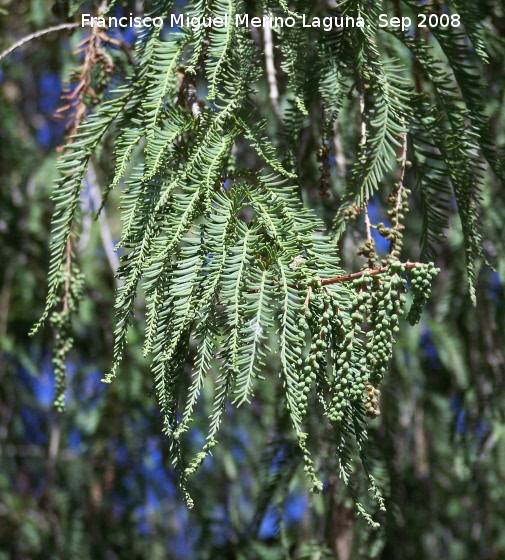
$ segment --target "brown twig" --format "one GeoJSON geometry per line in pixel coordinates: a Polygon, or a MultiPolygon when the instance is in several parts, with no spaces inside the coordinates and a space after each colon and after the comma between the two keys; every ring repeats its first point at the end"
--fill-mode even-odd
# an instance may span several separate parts
{"type": "Polygon", "coordinates": [[[279,104],[279,95],[277,83],[275,63],[273,41],[271,26],[268,25],[263,28],[263,38],[265,61],[269,91],[269,96],[275,116],[278,122],[282,122],[279,104]]]}
{"type": "Polygon", "coordinates": [[[0,55],[0,61],[5,58],[14,51],[23,46],[27,43],[33,40],[48,34],[58,31],[68,29],[74,29],[82,25],[79,23],[66,23],[44,29],[33,33],[23,38],[4,51],[0,55]]]}
{"type": "Polygon", "coordinates": [[[371,244],[373,244],[373,240],[371,232],[371,224],[368,209],[368,201],[365,201],[365,202],[363,206],[363,218],[365,226],[366,234],[366,240],[371,244]]]}
{"type": "MultiPolygon", "coordinates": [[[[393,230],[399,233],[404,229],[404,225],[401,222],[400,215],[402,214],[403,204],[403,197],[404,185],[403,185],[407,163],[407,151],[408,145],[407,136],[407,132],[404,132],[402,139],[402,152],[400,158],[400,175],[396,187],[391,194],[395,197],[394,203],[393,224],[393,230]]],[[[389,254],[393,254],[397,248],[401,249],[401,243],[399,248],[399,236],[395,235],[391,241],[389,254]]]]}
{"type": "Polygon", "coordinates": [[[91,71],[104,57],[100,46],[106,36],[101,28],[93,27],[90,35],[83,40],[78,46],[74,54],[79,54],[84,52],[84,60],[80,72],[73,74],[71,79],[77,78],[77,85],[74,87],[68,87],[63,93],[61,98],[68,102],[56,111],[57,116],[64,118],[71,112],[72,119],[68,129],[67,138],[70,139],[76,132],[80,125],[86,117],[87,105],[85,101],[85,96],[88,95],[95,99],[96,95],[91,85],[91,71]]]}
{"type": "Polygon", "coordinates": [[[333,137],[333,147],[335,162],[339,178],[343,181],[346,177],[347,169],[346,161],[344,152],[343,147],[341,142],[340,133],[337,119],[334,124],[333,137]]]}
{"type": "MultiPolygon", "coordinates": [[[[362,205],[363,217],[366,234],[366,241],[364,247],[366,252],[361,253],[368,257],[368,266],[373,267],[377,258],[375,243],[371,231],[371,224],[368,209],[368,198],[365,198],[362,205]]],[[[366,147],[366,142],[367,140],[366,135],[367,129],[366,130],[365,108],[365,95],[363,90],[360,94],[361,133],[361,139],[360,143],[364,154],[366,147]]]]}
{"type": "Polygon", "coordinates": [[[305,307],[307,308],[309,304],[310,299],[310,295],[312,292],[312,286],[309,286],[307,292],[304,304],[305,307]]]}
{"type": "MultiPolygon", "coordinates": [[[[378,268],[372,269],[369,268],[356,272],[334,277],[321,279],[321,284],[324,290],[325,286],[352,281],[361,278],[366,275],[373,276],[387,272],[390,266],[389,265],[378,268]]],[[[408,270],[423,265],[423,263],[407,261],[401,265],[408,270]]],[[[313,291],[312,286],[308,286],[307,292],[304,304],[305,308],[308,308],[310,300],[310,295],[313,291]]]]}
{"type": "Polygon", "coordinates": [[[366,132],[365,109],[365,98],[363,90],[360,94],[360,104],[361,126],[361,140],[360,142],[363,147],[363,149],[366,144],[366,132]]]}
{"type": "MultiPolygon", "coordinates": [[[[345,275],[329,278],[325,278],[321,279],[322,286],[346,282],[363,277],[365,275],[373,276],[387,272],[390,265],[374,269],[365,269],[361,271],[356,272],[345,275]]],[[[407,261],[401,265],[407,269],[411,269],[422,265],[422,263],[407,261]]]]}

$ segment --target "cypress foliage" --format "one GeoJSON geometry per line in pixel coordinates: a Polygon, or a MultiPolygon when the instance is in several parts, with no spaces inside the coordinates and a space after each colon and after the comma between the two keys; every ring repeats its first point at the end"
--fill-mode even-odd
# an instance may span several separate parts
{"type": "MultiPolygon", "coordinates": [[[[309,417],[320,414],[331,432],[342,476],[363,516],[373,525],[377,524],[365,507],[362,490],[354,487],[354,456],[358,456],[379,509],[385,506],[367,456],[367,422],[379,415],[380,391],[399,329],[408,329],[401,316],[415,325],[429,296],[439,241],[447,228],[452,203],[457,206],[466,252],[468,287],[474,300],[475,262],[484,258],[479,222],[481,191],[490,172],[502,177],[500,161],[480,98],[485,84],[478,78],[480,65],[488,59],[481,12],[466,2],[378,2],[347,0],[330,9],[313,0],[292,2],[200,0],[187,2],[184,13],[198,18],[241,14],[292,17],[296,24],[265,31],[232,25],[166,33],[154,28],[141,31],[135,50],[136,63],[110,80],[122,82],[113,91],[110,82],[92,102],[80,100],[85,110],[59,162],[61,177],[54,187],[55,206],[47,304],[41,322],[51,316],[53,324],[63,324],[55,356],[56,370],[61,373],[68,344],[60,337],[69,332],[69,314],[79,299],[71,287],[81,283],[72,250],[79,228],[79,201],[83,176],[104,135],[114,141],[114,167],[103,198],[114,188],[121,188],[122,232],[113,362],[103,381],[110,384],[118,374],[127,338],[139,302],[145,301],[145,355],[150,358],[152,376],[172,460],[189,505],[188,480],[215,446],[229,405],[247,406],[262,378],[263,364],[277,354],[283,391],[278,404],[286,409],[312,490],[320,491],[318,444],[311,440],[309,417]],[[189,462],[180,444],[197,409],[204,385],[214,382],[214,397],[205,445],[189,462]],[[401,247],[410,204],[422,204],[421,256],[405,255],[401,247]],[[450,25],[404,31],[394,27],[379,27],[380,13],[403,15],[417,23],[430,14],[447,15],[450,25]],[[365,25],[328,29],[301,27],[305,18],[348,17],[365,25]],[[349,249],[356,252],[357,271],[343,270],[340,256],[349,249]],[[389,243],[387,255],[377,250],[375,232],[389,243]],[[370,212],[377,209],[386,217],[375,223],[370,212]],[[364,239],[355,246],[344,241],[352,236],[364,239]]],[[[151,16],[165,17],[175,9],[171,1],[152,2],[151,16]]],[[[105,48],[104,32],[93,31],[96,41],[87,48],[105,48]]]]}

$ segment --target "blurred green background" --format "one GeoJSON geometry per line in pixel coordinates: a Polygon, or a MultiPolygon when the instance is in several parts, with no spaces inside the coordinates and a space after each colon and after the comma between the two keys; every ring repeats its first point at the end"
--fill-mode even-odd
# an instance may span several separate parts
{"type": "MultiPolygon", "coordinates": [[[[197,506],[187,511],[169,466],[151,381],[134,330],[119,377],[110,387],[99,382],[111,361],[114,277],[108,257],[120,230],[114,194],[104,220],[94,220],[95,203],[91,187],[84,190],[82,236],[77,250],[86,278],[86,299],[75,322],[75,345],[68,361],[69,383],[66,414],[57,416],[52,409],[53,385],[50,328],[29,339],[28,332],[41,313],[45,294],[51,209],[51,185],[65,122],[55,117],[63,84],[76,60],[77,36],[62,32],[33,41],[11,55],[0,67],[0,560],[73,559],[284,559],[288,549],[292,558],[332,558],[325,545],[337,550],[340,560],[365,558],[398,559],[505,559],[504,284],[505,207],[500,186],[489,181],[483,194],[485,252],[497,263],[496,272],[480,265],[477,277],[478,308],[472,308],[467,291],[461,234],[456,219],[435,263],[443,270],[436,280],[429,309],[419,326],[402,330],[382,393],[382,417],[371,426],[374,463],[389,496],[381,531],[370,531],[355,513],[354,506],[337,478],[331,459],[320,467],[325,476],[325,492],[315,497],[308,495],[301,470],[295,467],[296,443],[275,435],[287,423],[267,381],[260,385],[251,407],[231,411],[223,427],[222,443],[190,485],[197,506]]],[[[53,2],[40,0],[1,1],[0,51],[34,31],[60,22],[51,11],[53,2]]],[[[486,68],[491,86],[487,112],[500,144],[504,144],[505,40],[495,38],[489,45],[495,61],[486,68]]],[[[422,227],[420,213],[409,213],[405,253],[419,255],[416,235],[422,227]]],[[[93,166],[99,181],[107,175],[112,149],[106,141],[93,166]]],[[[190,441],[202,444],[206,422],[204,411],[191,430],[190,441]]],[[[505,19],[490,20],[500,38],[505,36],[505,19]]],[[[275,364],[269,364],[264,377],[276,376],[275,364]]],[[[311,427],[324,444],[324,427],[311,427]]],[[[123,39],[131,45],[134,34],[128,30],[123,39]]],[[[344,257],[344,267],[353,268],[353,259],[344,257]]]]}

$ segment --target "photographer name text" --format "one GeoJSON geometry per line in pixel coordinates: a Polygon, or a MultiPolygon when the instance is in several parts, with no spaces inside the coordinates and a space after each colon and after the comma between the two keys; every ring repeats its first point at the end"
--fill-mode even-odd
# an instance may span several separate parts
{"type": "MultiPolygon", "coordinates": [[[[80,24],[84,27],[97,27],[101,28],[116,27],[156,27],[161,28],[166,25],[171,28],[189,28],[196,32],[202,28],[226,28],[230,26],[256,28],[292,28],[298,25],[305,28],[319,28],[325,31],[344,28],[358,28],[371,27],[372,23],[366,24],[364,17],[340,16],[310,17],[304,14],[296,18],[292,16],[251,16],[247,14],[235,14],[232,18],[228,15],[203,17],[178,14],[171,14],[166,20],[160,17],[137,16],[131,15],[119,17],[106,16],[95,17],[90,14],[82,14],[80,24]]],[[[437,28],[460,27],[460,14],[439,14],[433,13],[417,14],[416,18],[406,17],[392,17],[384,13],[378,15],[376,24],[377,28],[391,28],[407,32],[413,27],[437,28]]]]}

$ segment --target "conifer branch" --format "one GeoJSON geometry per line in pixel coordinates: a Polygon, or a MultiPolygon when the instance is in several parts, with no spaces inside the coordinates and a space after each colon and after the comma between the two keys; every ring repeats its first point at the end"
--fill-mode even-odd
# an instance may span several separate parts
{"type": "MultiPolygon", "coordinates": [[[[380,509],[384,506],[366,457],[366,415],[378,416],[377,388],[384,380],[405,309],[407,277],[412,296],[407,318],[413,325],[419,320],[437,270],[432,263],[399,261],[408,195],[407,152],[411,151],[421,178],[421,196],[428,201],[424,236],[430,242],[444,230],[451,211],[450,184],[454,187],[467,253],[469,275],[482,248],[475,218],[483,176],[482,159],[492,153],[484,138],[485,116],[474,94],[472,73],[460,62],[466,57],[465,31],[438,30],[436,36],[448,61],[440,61],[423,38],[387,29],[403,44],[401,55],[386,59],[376,43],[377,15],[372,5],[366,13],[359,2],[345,1],[345,15],[363,17],[366,27],[321,35],[300,25],[275,29],[275,49],[271,28],[264,28],[262,55],[248,28],[208,28],[163,36],[154,29],[139,38],[135,55],[139,62],[125,78],[110,62],[105,44],[117,45],[98,26],[81,45],[85,52],[81,71],[73,74],[77,87],[67,93],[73,133],[58,165],[63,178],[56,184],[49,294],[43,319],[63,302],[63,311],[54,315],[55,326],[67,335],[81,284],[71,254],[82,183],[92,153],[118,116],[117,130],[113,130],[115,170],[103,198],[126,177],[121,196],[120,285],[116,299],[116,325],[112,368],[104,381],[111,382],[121,362],[128,332],[137,312],[140,286],[148,306],[143,351],[148,360],[172,460],[189,504],[186,476],[195,472],[214,446],[230,405],[246,405],[253,397],[256,381],[266,374],[270,356],[278,355],[283,405],[297,438],[300,459],[315,491],[320,489],[311,440],[310,404],[315,402],[330,425],[338,452],[342,477],[366,520],[375,524],[353,489],[352,444],[380,509]],[[182,440],[213,374],[216,379],[207,442],[188,464],[182,440]],[[362,213],[367,236],[357,253],[367,258],[366,269],[345,274],[334,248],[362,213]],[[341,195],[341,208],[324,205],[325,223],[316,216],[307,184],[320,167],[322,195],[341,195]],[[124,82],[110,100],[104,98],[107,90],[91,70],[99,62],[107,87],[109,74],[124,82]],[[370,223],[371,201],[389,209],[392,227],[370,223]],[[404,67],[405,49],[418,61],[430,90],[404,67]],[[374,227],[391,244],[388,259],[380,261],[372,235],[374,227]],[[257,104],[256,91],[266,91],[270,99],[266,115],[257,104]],[[285,74],[280,84],[276,72],[277,61],[285,74]],[[338,190],[332,186],[336,166],[339,178],[338,190]],[[89,110],[89,100],[98,105],[96,113],[89,110]],[[273,114],[279,126],[267,126],[273,114]],[[330,157],[332,141],[336,162],[330,157]]],[[[277,3],[262,1],[259,12],[300,18],[284,0],[277,3]]],[[[234,0],[214,0],[211,10],[232,17],[240,5],[234,0]]],[[[59,405],[63,397],[62,365],[69,346],[62,337],[58,347],[59,405]]],[[[189,4],[195,17],[210,16],[209,2],[198,0],[189,4]]],[[[172,3],[160,3],[158,13],[166,13],[172,3]]],[[[472,28],[470,40],[479,44],[478,30],[472,28]]],[[[397,48],[392,40],[388,52],[397,48]]]]}

